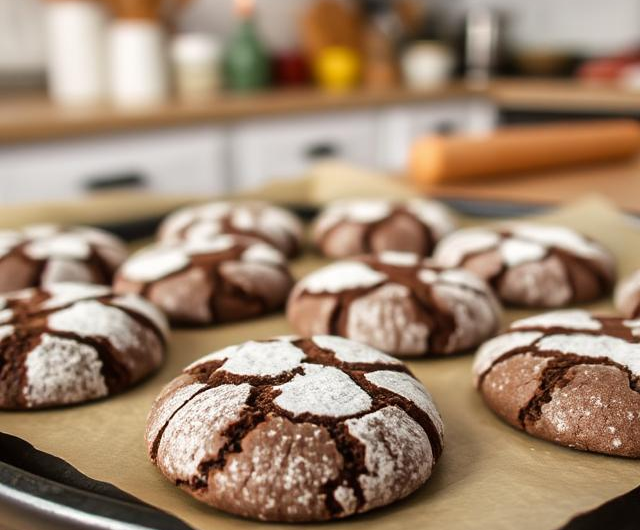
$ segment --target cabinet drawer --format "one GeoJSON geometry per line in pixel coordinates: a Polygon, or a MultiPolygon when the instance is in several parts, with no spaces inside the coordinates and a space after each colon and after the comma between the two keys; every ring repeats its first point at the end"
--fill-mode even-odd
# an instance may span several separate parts
{"type": "Polygon", "coordinates": [[[207,194],[226,192],[225,142],[224,135],[217,129],[209,127],[190,128],[67,141],[5,148],[0,149],[0,202],[36,201],[47,199],[61,199],[79,197],[109,189],[124,188],[160,193],[207,194]]]}
{"type": "Polygon", "coordinates": [[[411,146],[414,140],[422,136],[434,134],[476,133],[491,130],[497,125],[498,114],[497,110],[491,102],[480,99],[466,99],[450,100],[417,105],[391,107],[380,112],[379,119],[380,141],[379,147],[380,163],[383,168],[394,171],[403,170],[406,166],[411,146]]]}
{"type": "Polygon", "coordinates": [[[246,188],[258,185],[273,177],[284,178],[301,176],[308,169],[309,165],[320,158],[333,157],[360,164],[371,165],[376,163],[376,121],[374,113],[363,112],[326,114],[322,116],[299,116],[275,120],[255,120],[242,123],[232,128],[230,135],[230,162],[234,180],[232,184],[234,189],[246,188]]]}

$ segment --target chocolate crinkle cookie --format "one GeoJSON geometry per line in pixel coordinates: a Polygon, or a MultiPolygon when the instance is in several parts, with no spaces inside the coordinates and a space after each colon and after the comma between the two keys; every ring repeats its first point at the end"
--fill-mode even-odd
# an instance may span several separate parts
{"type": "Polygon", "coordinates": [[[475,228],[460,230],[443,239],[437,247],[434,256],[437,263],[446,267],[461,266],[473,272],[490,283],[502,301],[515,306],[538,307],[559,307],[595,300],[610,293],[616,278],[616,263],[611,253],[600,244],[567,227],[526,224],[513,224],[498,228],[475,228]]]}
{"type": "Polygon", "coordinates": [[[0,409],[32,409],[80,403],[120,392],[137,382],[159,367],[163,358],[168,327],[164,316],[147,301],[135,295],[116,296],[107,286],[76,283],[58,283],[42,289],[34,288],[12,292],[0,297],[0,409]]]}
{"type": "Polygon", "coordinates": [[[424,256],[430,255],[439,240],[454,229],[455,223],[446,208],[438,202],[421,199],[412,199],[404,201],[395,201],[380,199],[360,199],[358,200],[343,200],[331,204],[320,213],[313,226],[313,240],[318,249],[326,256],[340,258],[389,250],[411,252],[424,256]]]}
{"type": "Polygon", "coordinates": [[[337,262],[311,273],[296,284],[288,301],[287,316],[294,329],[302,335],[325,334],[339,335],[371,345],[393,355],[406,356],[424,356],[450,354],[472,348],[494,334],[500,327],[501,311],[499,305],[487,284],[464,269],[443,269],[413,254],[388,251],[375,255],[337,262]]]}
{"type": "Polygon", "coordinates": [[[616,290],[615,297],[615,304],[617,309],[625,316],[631,318],[640,318],[640,270],[637,270],[623,281],[620,284],[616,290]]]}
{"type": "Polygon", "coordinates": [[[540,438],[581,450],[636,458],[640,457],[640,320],[628,320],[612,317],[596,317],[583,310],[567,310],[548,313],[517,321],[503,334],[485,343],[478,351],[473,368],[477,386],[488,406],[499,416],[513,426],[540,438]]]}
{"type": "Polygon", "coordinates": [[[254,237],[275,247],[288,257],[295,257],[302,248],[304,233],[303,225],[297,217],[285,209],[260,201],[245,201],[241,202],[216,202],[203,205],[183,208],[168,216],[161,225],[158,235],[159,240],[166,242],[173,242],[181,240],[207,241],[221,234],[241,235],[254,237]]]}
{"type": "Polygon", "coordinates": [[[275,248],[253,238],[229,235],[220,235],[205,241],[186,241],[173,244],[161,244],[145,248],[131,256],[118,271],[114,284],[115,291],[119,293],[133,292],[143,295],[165,312],[173,323],[199,325],[239,320],[258,316],[278,309],[283,306],[293,283],[283,255],[275,248]]]}
{"type": "Polygon", "coordinates": [[[443,423],[428,392],[403,363],[363,344],[332,336],[315,336],[311,338],[290,337],[231,346],[201,358],[165,387],[154,403],[147,422],[146,439],[149,456],[167,478],[194,497],[224,511],[261,520],[295,522],[335,519],[386,505],[410,494],[427,480],[443,449],[443,423]]]}
{"type": "Polygon", "coordinates": [[[46,224],[28,226],[20,230],[0,230],[0,292],[7,292],[30,287],[44,287],[56,282],[80,282],[104,284],[110,284],[115,270],[127,257],[126,247],[120,239],[104,231],[87,227],[62,227],[55,225],[46,224]]]}

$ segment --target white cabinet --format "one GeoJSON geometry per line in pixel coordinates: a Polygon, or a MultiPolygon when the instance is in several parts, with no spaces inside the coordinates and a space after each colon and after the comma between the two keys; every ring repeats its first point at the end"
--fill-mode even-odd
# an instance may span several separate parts
{"type": "Polygon", "coordinates": [[[489,131],[497,126],[498,112],[494,104],[481,98],[460,98],[419,104],[394,106],[380,111],[378,124],[379,134],[378,162],[383,170],[400,171],[406,167],[411,146],[415,139],[431,134],[478,133],[489,131]]]}
{"type": "Polygon", "coordinates": [[[108,136],[20,146],[8,146],[0,148],[0,202],[32,201],[80,197],[103,189],[123,187],[159,193],[192,194],[215,194],[227,191],[226,136],[218,127],[200,126],[108,136]]]}
{"type": "Polygon", "coordinates": [[[247,120],[218,126],[208,125],[178,127],[155,131],[124,133],[18,146],[0,146],[0,203],[80,197],[106,188],[125,187],[159,193],[194,195],[221,194],[262,185],[271,178],[294,178],[302,176],[313,163],[323,157],[334,157],[356,164],[393,172],[404,170],[413,140],[425,134],[487,131],[497,124],[497,111],[494,104],[480,98],[454,98],[440,101],[331,112],[247,120]]]}
{"type": "Polygon", "coordinates": [[[301,177],[308,168],[310,164],[322,157],[335,157],[358,164],[371,165],[376,163],[376,149],[377,133],[375,112],[346,111],[323,114],[272,119],[253,120],[239,123],[230,129],[230,164],[232,175],[232,189],[240,189],[259,185],[271,178],[301,177]]]}

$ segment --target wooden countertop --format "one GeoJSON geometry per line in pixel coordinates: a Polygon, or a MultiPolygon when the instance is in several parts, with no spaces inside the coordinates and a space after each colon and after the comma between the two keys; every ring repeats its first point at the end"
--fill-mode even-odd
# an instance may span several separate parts
{"type": "Polygon", "coordinates": [[[473,88],[457,82],[439,89],[419,91],[402,88],[380,91],[360,90],[339,94],[329,94],[310,89],[245,95],[222,94],[198,103],[186,103],[174,101],[152,108],[132,110],[115,109],[107,105],[73,109],[56,106],[41,95],[0,98],[0,145],[61,139],[69,137],[203,123],[216,123],[250,118],[347,109],[357,109],[397,104],[403,104],[473,95],[490,99],[502,108],[554,111],[600,111],[622,113],[640,113],[640,93],[629,92],[610,86],[596,86],[570,81],[528,80],[498,80],[483,88],[473,88]]]}
{"type": "Polygon", "coordinates": [[[227,122],[243,119],[347,109],[354,109],[466,96],[472,92],[459,83],[437,89],[418,91],[401,88],[381,91],[359,90],[343,93],[327,93],[311,89],[304,89],[247,94],[221,94],[200,102],[183,102],[174,100],[158,106],[133,110],[117,109],[107,105],[78,108],[66,108],[54,105],[45,96],[28,96],[0,99],[0,144],[45,140],[88,134],[116,132],[190,124],[227,122]]]}

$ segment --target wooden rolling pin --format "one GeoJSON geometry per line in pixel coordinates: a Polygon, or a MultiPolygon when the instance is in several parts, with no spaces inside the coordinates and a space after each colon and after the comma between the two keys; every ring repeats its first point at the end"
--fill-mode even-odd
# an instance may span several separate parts
{"type": "Polygon", "coordinates": [[[432,184],[448,182],[477,180],[493,176],[624,158],[634,155],[640,150],[640,124],[632,120],[609,120],[565,124],[507,127],[486,136],[431,136],[418,139],[412,147],[409,165],[410,176],[418,184],[432,184]]]}

